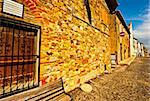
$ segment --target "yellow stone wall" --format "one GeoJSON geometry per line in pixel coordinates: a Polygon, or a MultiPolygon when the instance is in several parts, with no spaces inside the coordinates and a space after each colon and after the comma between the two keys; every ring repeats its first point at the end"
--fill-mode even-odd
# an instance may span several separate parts
{"type": "Polygon", "coordinates": [[[130,55],[129,48],[130,50],[129,43],[129,35],[125,29],[125,35],[123,39],[122,37],[123,42],[122,40],[123,48],[123,52],[124,50],[123,55],[123,59],[125,59],[129,58],[129,53],[130,55]]]}
{"type": "Polygon", "coordinates": [[[116,14],[113,14],[109,17],[111,18],[110,21],[110,31],[111,47],[111,54],[116,54],[117,56],[117,62],[120,62],[121,60],[121,54],[122,56],[122,60],[127,59],[129,56],[129,35],[126,30],[122,24],[120,20],[117,16],[116,14]],[[125,36],[121,37],[123,36],[120,36],[120,32],[123,32],[121,31],[125,32],[125,36]],[[122,44],[122,51],[121,53],[121,48],[120,44],[122,44]]]}
{"type": "MultiPolygon", "coordinates": [[[[62,77],[64,81],[64,85],[66,92],[72,90],[76,87],[85,82],[91,79],[104,72],[104,65],[108,70],[111,68],[110,61],[110,47],[109,24],[109,20],[110,18],[109,11],[104,1],[105,0],[90,0],[90,4],[92,16],[92,20],[93,26],[99,29],[99,30],[96,29],[82,21],[73,16],[76,16],[87,22],[88,22],[86,10],[82,0],[16,0],[25,5],[25,11],[23,19],[19,18],[21,20],[42,26],[41,41],[41,51],[40,76],[41,80],[45,80],[48,83],[52,82],[62,77]]],[[[18,19],[15,16],[14,18],[18,19]]],[[[5,16],[7,15],[2,14],[5,16]]]]}
{"type": "Polygon", "coordinates": [[[117,38],[120,36],[118,36],[119,34],[118,33],[120,32],[117,32],[117,27],[116,16],[117,15],[114,14],[110,15],[110,32],[111,46],[111,54],[115,54],[118,55],[116,54],[118,50],[117,49],[119,40],[118,42],[117,38]]]}
{"type": "Polygon", "coordinates": [[[116,17],[116,25],[117,39],[117,59],[119,63],[121,60],[121,54],[122,56],[122,60],[129,58],[130,51],[129,48],[130,50],[129,45],[129,35],[127,31],[126,30],[117,16],[116,17]],[[120,32],[123,32],[121,31],[125,32],[125,36],[121,37],[120,34],[120,32]],[[120,44],[122,44],[122,52],[120,52],[121,50],[120,44]]]}
{"type": "Polygon", "coordinates": [[[116,31],[117,35],[116,33],[117,39],[116,37],[117,43],[117,62],[121,61],[121,57],[120,59],[121,56],[120,51],[120,41],[121,43],[120,36],[120,32],[119,27],[121,26],[119,26],[121,23],[118,17],[116,16],[118,15],[114,15],[116,20],[115,19],[116,23],[116,31]]]}

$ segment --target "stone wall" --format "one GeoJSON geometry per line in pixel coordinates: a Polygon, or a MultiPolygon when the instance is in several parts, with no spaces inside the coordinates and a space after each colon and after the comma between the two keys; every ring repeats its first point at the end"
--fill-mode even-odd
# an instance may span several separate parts
{"type": "Polygon", "coordinates": [[[111,45],[111,54],[116,54],[117,50],[117,40],[118,42],[117,37],[118,39],[117,27],[116,16],[117,15],[113,14],[109,17],[111,17],[110,22],[110,31],[111,45]]]}
{"type": "Polygon", "coordinates": [[[129,43],[130,42],[129,35],[125,28],[120,20],[117,16],[118,15],[114,14],[112,16],[111,14],[110,26],[110,30],[111,46],[111,54],[116,54],[117,56],[117,62],[120,62],[121,61],[121,57],[122,55],[122,60],[126,59],[128,58],[130,54],[130,50],[129,43]],[[121,31],[125,32],[125,35],[124,36],[120,36],[120,32],[123,32],[121,31]],[[121,45],[122,43],[122,51],[121,48],[120,43],[121,45]]]}
{"type": "MultiPolygon", "coordinates": [[[[106,4],[104,0],[90,0],[90,4],[92,16],[92,27],[88,21],[87,14],[83,0],[16,0],[20,3],[23,3],[25,6],[24,18],[19,20],[24,20],[24,21],[39,25],[42,27],[41,40],[41,49],[40,78],[43,83],[49,83],[54,81],[62,77],[63,77],[65,90],[68,92],[83,83],[91,79],[104,72],[105,66],[108,71],[111,67],[110,62],[110,47],[109,24],[109,11],[106,4]]],[[[18,19],[15,16],[14,18],[18,19]]],[[[5,16],[7,15],[2,14],[5,16]]]]}
{"type": "Polygon", "coordinates": [[[129,46],[130,42],[129,35],[124,26],[117,16],[116,17],[116,22],[117,36],[117,59],[119,63],[121,61],[121,57],[122,55],[122,60],[129,58],[130,52],[130,44],[129,46]],[[122,31],[126,34],[124,36],[120,36],[120,32],[122,32],[122,31]],[[122,51],[121,48],[120,43],[121,45],[122,43],[122,51]]]}

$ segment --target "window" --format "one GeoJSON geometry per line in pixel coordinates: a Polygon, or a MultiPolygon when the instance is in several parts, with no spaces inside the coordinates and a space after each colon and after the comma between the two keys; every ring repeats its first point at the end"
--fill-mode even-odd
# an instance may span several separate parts
{"type": "Polygon", "coordinates": [[[92,24],[91,17],[91,11],[90,7],[89,0],[84,0],[84,4],[86,7],[88,18],[90,24],[92,24]]]}
{"type": "Polygon", "coordinates": [[[0,27],[0,98],[15,94],[16,93],[36,87],[39,85],[39,57],[40,59],[39,53],[40,49],[39,45],[40,41],[40,27],[38,26],[23,22],[12,19],[7,18],[3,17],[0,17],[0,22],[1,20],[0,27]]]}

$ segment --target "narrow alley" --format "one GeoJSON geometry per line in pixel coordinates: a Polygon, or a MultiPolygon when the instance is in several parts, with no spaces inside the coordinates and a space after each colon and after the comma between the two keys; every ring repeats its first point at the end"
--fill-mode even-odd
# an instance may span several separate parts
{"type": "Polygon", "coordinates": [[[0,0],[0,101],[76,101],[150,101],[150,26],[150,2],[147,0],[0,0]]]}
{"type": "Polygon", "coordinates": [[[72,101],[150,101],[150,58],[136,58],[130,66],[125,69],[123,69],[124,67],[119,68],[119,70],[114,70],[116,71],[110,74],[105,74],[101,77],[100,75],[100,78],[94,79],[89,82],[88,83],[92,85],[93,89],[91,93],[86,93],[82,91],[78,88],[71,92],[71,96],[72,95],[74,100],[72,101]]]}

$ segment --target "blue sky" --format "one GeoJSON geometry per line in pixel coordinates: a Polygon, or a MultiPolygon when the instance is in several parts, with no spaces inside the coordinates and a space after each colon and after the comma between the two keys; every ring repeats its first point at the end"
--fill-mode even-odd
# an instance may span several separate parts
{"type": "Polygon", "coordinates": [[[142,19],[143,15],[148,11],[146,11],[149,5],[149,0],[118,0],[119,5],[117,9],[121,10],[122,13],[127,23],[127,24],[131,21],[132,21],[134,26],[133,26],[135,30],[139,25],[141,25],[143,22],[143,17],[142,19]]]}
{"type": "Polygon", "coordinates": [[[150,0],[118,0],[119,5],[117,9],[121,11],[127,24],[132,21],[133,25],[133,31],[134,35],[140,42],[144,43],[146,47],[150,49],[150,0]]]}

